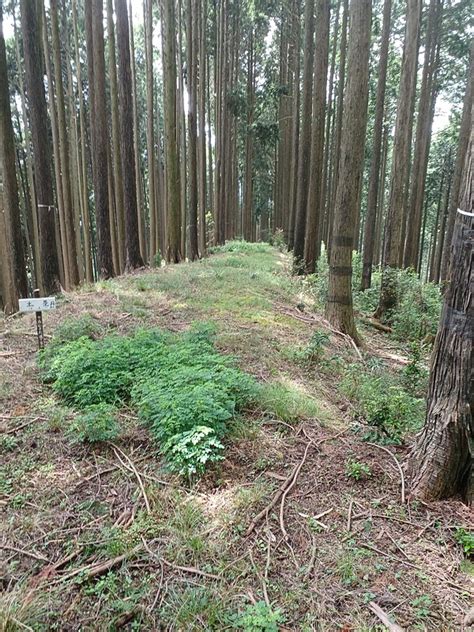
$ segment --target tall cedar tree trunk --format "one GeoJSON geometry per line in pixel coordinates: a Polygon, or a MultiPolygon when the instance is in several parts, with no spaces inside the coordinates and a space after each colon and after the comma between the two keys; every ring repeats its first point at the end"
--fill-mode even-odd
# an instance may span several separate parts
{"type": "Polygon", "coordinates": [[[462,172],[463,167],[469,141],[469,136],[472,123],[472,107],[474,72],[474,39],[471,44],[470,57],[470,62],[468,70],[467,87],[464,98],[462,116],[452,184],[451,185],[451,196],[448,213],[446,233],[441,265],[440,276],[440,281],[446,281],[448,277],[448,268],[450,253],[450,248],[456,216],[462,172]]]}
{"type": "Polygon", "coordinates": [[[84,109],[84,103],[79,49],[77,19],[77,5],[76,0],[73,0],[72,4],[74,47],[79,105],[79,130],[80,146],[78,147],[79,157],[79,185],[81,201],[81,219],[83,234],[83,245],[85,265],[85,278],[88,283],[93,282],[92,252],[89,204],[87,185],[87,162],[86,139],[86,119],[84,109]]]}
{"type": "Polygon", "coordinates": [[[324,208],[322,180],[323,176],[324,142],[326,101],[326,91],[328,68],[329,40],[330,10],[329,0],[316,0],[316,30],[315,35],[316,41],[315,54],[312,140],[307,218],[304,252],[304,265],[307,273],[314,273],[316,260],[319,258],[324,208]]]}
{"type": "Polygon", "coordinates": [[[75,229],[74,214],[71,186],[71,177],[66,122],[66,116],[64,98],[64,91],[61,64],[60,37],[59,33],[57,0],[50,0],[50,6],[52,41],[52,46],[54,62],[54,76],[57,111],[60,169],[61,176],[59,185],[62,189],[63,208],[65,225],[66,241],[63,245],[65,252],[65,266],[67,261],[69,281],[71,286],[77,285],[79,281],[79,274],[77,258],[75,229]]]}
{"type": "Polygon", "coordinates": [[[196,20],[197,16],[195,0],[187,0],[186,11],[187,25],[186,34],[188,93],[188,146],[189,168],[189,257],[192,262],[199,258],[198,239],[198,199],[197,146],[197,25],[196,20]]]}
{"type": "Polygon", "coordinates": [[[449,208],[449,203],[451,191],[452,179],[452,167],[450,154],[448,156],[447,163],[447,168],[448,172],[447,177],[447,184],[443,201],[443,212],[440,225],[437,246],[434,254],[433,265],[432,269],[430,271],[430,281],[437,283],[439,283],[441,266],[442,255],[446,234],[446,225],[449,208]]]}
{"type": "Polygon", "coordinates": [[[167,246],[166,258],[168,262],[178,263],[182,259],[181,246],[181,220],[180,177],[177,126],[176,43],[175,37],[176,27],[175,5],[174,0],[162,0],[161,4],[162,10],[162,28],[164,99],[164,134],[165,140],[164,144],[166,184],[167,246]]]}
{"type": "MultiPolygon", "coordinates": [[[[20,70],[18,74],[18,81],[21,103],[22,122],[24,131],[24,148],[26,163],[27,177],[29,192],[29,203],[31,218],[31,228],[30,241],[32,245],[33,264],[32,275],[32,280],[36,287],[42,287],[39,236],[38,217],[36,197],[36,189],[34,180],[31,144],[31,136],[28,121],[25,92],[23,78],[23,74],[20,70]]],[[[23,68],[20,52],[20,35],[14,17],[15,47],[15,57],[19,68],[23,68]]]]}
{"type": "Polygon", "coordinates": [[[376,316],[380,318],[389,310],[395,306],[397,298],[396,284],[394,278],[393,269],[398,267],[403,247],[403,226],[405,214],[406,192],[410,154],[411,124],[415,85],[414,77],[417,70],[418,42],[421,7],[421,0],[407,0],[407,19],[404,50],[402,64],[392,160],[392,169],[389,206],[387,214],[385,233],[385,245],[383,257],[383,271],[379,304],[376,311],[376,316]]]}
{"type": "Polygon", "coordinates": [[[56,229],[58,232],[58,237],[57,241],[61,283],[64,287],[69,288],[70,284],[70,269],[68,258],[67,244],[68,242],[64,203],[61,169],[57,108],[55,96],[55,85],[53,73],[52,60],[48,32],[48,25],[44,2],[41,0],[42,14],[43,51],[47,81],[50,88],[48,91],[48,106],[51,122],[51,132],[53,151],[53,163],[55,178],[55,185],[56,199],[58,212],[57,216],[56,229]]]}
{"type": "Polygon", "coordinates": [[[382,144],[385,96],[390,34],[392,0],[384,0],[383,15],[383,21],[378,70],[376,105],[373,137],[372,156],[370,169],[364,239],[363,256],[363,264],[361,284],[361,291],[370,288],[376,238],[375,235],[381,160],[382,156],[382,144]]]}
{"type": "Polygon", "coordinates": [[[3,266],[8,267],[10,283],[3,290],[2,295],[4,311],[10,313],[18,311],[18,298],[27,296],[27,281],[20,216],[20,209],[15,164],[15,145],[11,114],[6,51],[3,30],[3,19],[2,4],[0,0],[0,170],[3,187],[3,212],[5,227],[5,237],[7,249],[4,254],[3,266]]]}
{"type": "MultiPolygon", "coordinates": [[[[198,216],[199,228],[198,232],[199,238],[199,249],[201,257],[205,255],[206,251],[206,212],[207,184],[206,179],[207,175],[206,168],[206,84],[207,80],[206,63],[206,31],[207,9],[207,0],[203,2],[196,2],[196,9],[198,17],[198,75],[197,83],[198,97],[198,129],[199,133],[198,142],[198,175],[199,195],[198,216]]],[[[208,159],[211,160],[210,154],[208,159]]]]}
{"type": "Polygon", "coordinates": [[[328,221],[328,193],[330,189],[329,184],[331,146],[334,127],[335,102],[334,95],[334,82],[339,26],[339,17],[341,4],[341,0],[338,0],[334,10],[335,16],[331,44],[331,55],[328,86],[328,92],[324,152],[324,165],[321,197],[322,196],[324,215],[321,236],[327,247],[328,221]]]}
{"type": "Polygon", "coordinates": [[[294,236],[298,179],[299,134],[300,132],[300,100],[301,94],[300,83],[300,66],[301,54],[300,56],[301,37],[300,0],[295,0],[294,9],[294,23],[292,31],[294,50],[294,91],[292,113],[292,130],[291,135],[292,139],[291,148],[289,197],[289,213],[287,233],[286,234],[287,238],[288,250],[292,250],[294,243],[294,236]]]}
{"type": "Polygon", "coordinates": [[[134,125],[132,91],[132,84],[129,31],[128,17],[126,0],[115,0],[118,56],[118,73],[120,128],[120,147],[122,170],[125,220],[125,270],[129,271],[143,265],[143,260],[140,253],[139,228],[137,202],[137,190],[134,149],[134,125]]]}
{"type": "Polygon", "coordinates": [[[431,136],[431,131],[438,88],[436,84],[436,76],[443,4],[441,0],[430,0],[425,46],[423,70],[419,102],[413,165],[411,171],[412,182],[410,196],[406,229],[406,238],[403,264],[406,268],[410,267],[418,271],[419,248],[422,218],[423,202],[431,136]]]}
{"type": "Polygon", "coordinates": [[[144,0],[144,17],[145,39],[146,65],[146,85],[147,129],[146,133],[147,143],[148,198],[150,235],[149,239],[150,249],[150,263],[154,264],[156,255],[159,248],[157,241],[157,224],[158,220],[157,215],[156,195],[155,188],[155,160],[154,137],[154,88],[153,65],[153,7],[152,0],[144,0]]]}
{"type": "Polygon", "coordinates": [[[474,134],[471,128],[470,141],[464,165],[459,207],[470,215],[463,215],[457,211],[450,252],[449,284],[446,289],[444,305],[432,354],[425,426],[413,450],[411,460],[414,477],[412,485],[412,495],[427,499],[447,498],[460,494],[470,506],[474,500],[473,462],[474,454],[473,448],[474,424],[473,418],[474,394],[472,387],[472,343],[474,336],[474,309],[472,291],[474,269],[474,134]]]}
{"type": "Polygon", "coordinates": [[[305,21],[304,52],[302,105],[298,165],[297,192],[295,212],[295,223],[293,248],[295,272],[299,274],[304,273],[304,266],[303,262],[309,182],[310,174],[311,144],[312,106],[313,66],[314,52],[314,0],[306,0],[304,19],[305,21]]]}
{"type": "Polygon", "coordinates": [[[254,118],[255,84],[255,64],[253,24],[250,24],[250,30],[247,57],[247,115],[245,141],[245,162],[244,185],[243,227],[243,236],[246,241],[252,241],[252,232],[254,219],[253,214],[253,158],[254,136],[252,126],[254,118]]]}
{"type": "Polygon", "coordinates": [[[21,0],[21,20],[25,63],[26,81],[30,119],[30,126],[35,168],[35,179],[37,196],[39,237],[40,246],[42,289],[44,293],[60,292],[59,269],[59,263],[56,239],[55,213],[51,167],[52,156],[48,130],[47,111],[43,79],[41,33],[41,17],[39,4],[30,0],[21,0]]]}
{"type": "Polygon", "coordinates": [[[120,272],[123,272],[125,264],[125,217],[124,206],[122,168],[120,146],[120,128],[119,105],[115,37],[115,29],[113,17],[113,0],[107,0],[107,30],[108,62],[110,89],[111,127],[112,140],[111,147],[113,166],[114,194],[115,212],[117,223],[117,231],[118,253],[120,272]]]}
{"type": "Polygon", "coordinates": [[[352,249],[358,208],[360,184],[363,170],[364,143],[367,123],[369,56],[371,21],[371,0],[351,0],[348,59],[348,80],[342,126],[340,167],[335,202],[332,244],[330,257],[328,299],[326,309],[327,318],[336,328],[352,337],[357,344],[359,340],[355,324],[352,301],[352,249]]]}
{"type": "Polygon", "coordinates": [[[72,67],[72,54],[69,25],[66,13],[65,0],[62,0],[61,7],[61,13],[62,31],[65,35],[65,53],[67,76],[66,93],[68,105],[67,110],[69,117],[69,138],[68,149],[70,158],[72,199],[72,203],[74,212],[74,227],[76,246],[77,261],[79,273],[79,283],[82,284],[85,278],[81,231],[82,201],[80,193],[80,162],[76,103],[72,67]]]}
{"type": "Polygon", "coordinates": [[[334,128],[334,134],[332,152],[329,193],[328,232],[327,246],[328,248],[328,261],[330,258],[330,254],[332,246],[333,225],[334,219],[335,197],[338,180],[341,149],[342,126],[344,106],[344,92],[346,71],[347,39],[349,7],[349,0],[343,0],[343,13],[341,31],[339,69],[339,73],[337,89],[337,105],[334,128]]]}
{"type": "Polygon", "coordinates": [[[141,165],[140,139],[138,117],[137,91],[136,70],[135,56],[134,33],[132,14],[131,0],[129,0],[129,27],[130,49],[130,61],[132,84],[133,137],[134,139],[134,157],[136,177],[136,188],[137,204],[138,226],[140,254],[143,262],[148,261],[147,248],[146,230],[145,225],[143,179],[141,165]]]}
{"type": "Polygon", "coordinates": [[[104,43],[102,5],[102,0],[85,0],[87,50],[89,71],[92,81],[89,87],[90,97],[91,137],[92,161],[96,222],[97,228],[97,260],[98,274],[100,278],[108,278],[114,275],[112,252],[109,209],[108,172],[108,130],[106,109],[104,43]]]}

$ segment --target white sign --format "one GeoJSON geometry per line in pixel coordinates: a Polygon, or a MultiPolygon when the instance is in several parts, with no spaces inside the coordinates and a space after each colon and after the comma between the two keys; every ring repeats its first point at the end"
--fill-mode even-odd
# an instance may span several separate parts
{"type": "Polygon", "coordinates": [[[56,297],[42,297],[40,298],[33,298],[19,299],[19,312],[32,312],[45,311],[49,310],[56,309],[56,297]]]}

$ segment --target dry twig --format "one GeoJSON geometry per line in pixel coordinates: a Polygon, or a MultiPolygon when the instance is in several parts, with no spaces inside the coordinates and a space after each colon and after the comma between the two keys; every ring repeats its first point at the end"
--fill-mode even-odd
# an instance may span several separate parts
{"type": "Polygon", "coordinates": [[[379,605],[372,601],[368,605],[372,611],[380,620],[390,632],[403,632],[403,628],[402,628],[396,624],[391,622],[388,616],[382,609],[379,605]]]}
{"type": "Polygon", "coordinates": [[[401,481],[401,500],[402,504],[405,504],[405,481],[403,471],[399,462],[395,455],[387,448],[378,444],[367,442],[367,445],[378,448],[389,454],[395,463],[400,475],[401,481]]]}

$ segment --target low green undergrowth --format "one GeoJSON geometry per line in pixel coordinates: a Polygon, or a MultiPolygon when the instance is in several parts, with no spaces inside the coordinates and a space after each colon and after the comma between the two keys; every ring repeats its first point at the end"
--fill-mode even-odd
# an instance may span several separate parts
{"type": "Polygon", "coordinates": [[[369,427],[363,439],[380,441],[386,443],[402,443],[407,435],[417,431],[423,424],[425,408],[424,398],[414,396],[403,387],[403,376],[391,375],[383,365],[375,365],[364,370],[360,364],[352,364],[345,369],[340,386],[341,390],[353,403],[355,417],[364,421],[369,427]]]}
{"type": "Polygon", "coordinates": [[[207,464],[221,459],[224,446],[222,440],[238,410],[256,398],[257,385],[253,378],[234,366],[233,359],[220,353],[214,348],[212,327],[200,325],[183,334],[172,334],[152,329],[139,329],[129,336],[109,335],[97,341],[84,336],[54,347],[54,352],[42,353],[39,361],[45,381],[51,382],[54,391],[68,404],[81,412],[69,430],[78,440],[90,442],[115,438],[119,432],[113,413],[116,408],[128,404],[135,408],[158,442],[171,469],[188,477],[201,474],[207,464]]]}
{"type": "MultiPolygon", "coordinates": [[[[423,282],[413,270],[403,270],[393,270],[393,282],[396,287],[398,302],[397,306],[391,313],[387,314],[387,322],[391,325],[393,338],[402,341],[417,341],[434,336],[437,330],[441,306],[441,296],[439,288],[436,284],[423,282]]],[[[361,313],[370,314],[374,312],[378,304],[380,294],[381,274],[380,269],[374,269],[372,276],[372,284],[370,289],[364,291],[360,290],[362,270],[361,254],[354,252],[352,259],[352,290],[355,310],[361,313]]],[[[316,304],[320,309],[324,309],[327,300],[329,268],[327,260],[327,254],[323,251],[318,262],[317,273],[308,277],[306,281],[316,304]]]]}

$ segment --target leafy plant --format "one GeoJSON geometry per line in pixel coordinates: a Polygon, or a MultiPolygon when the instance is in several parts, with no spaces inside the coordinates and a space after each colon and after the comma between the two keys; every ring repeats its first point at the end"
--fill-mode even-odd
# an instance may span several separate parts
{"type": "Polygon", "coordinates": [[[457,528],[454,537],[456,541],[460,544],[466,557],[470,557],[474,555],[474,531],[469,531],[463,528],[457,528]]]}
{"type": "Polygon", "coordinates": [[[410,356],[408,364],[404,367],[402,375],[403,383],[407,392],[416,396],[423,396],[426,391],[428,376],[428,370],[422,365],[422,344],[418,341],[413,341],[410,346],[410,356]]]}
{"type": "Polygon", "coordinates": [[[371,476],[371,471],[370,467],[366,464],[355,460],[349,459],[346,463],[346,472],[349,477],[353,478],[358,481],[364,478],[371,476]]]}
{"type": "Polygon", "coordinates": [[[101,403],[86,407],[83,413],[75,417],[68,430],[69,434],[74,441],[92,443],[116,439],[120,432],[120,428],[114,416],[114,407],[105,403],[101,403]]]}
{"type": "Polygon", "coordinates": [[[297,357],[304,362],[310,364],[314,364],[321,360],[324,350],[325,345],[329,342],[329,336],[326,332],[320,331],[315,331],[312,335],[308,344],[302,351],[298,352],[297,357]]]}
{"type": "Polygon", "coordinates": [[[278,632],[278,625],[284,623],[285,619],[280,609],[272,610],[264,601],[260,601],[246,607],[244,612],[234,617],[234,624],[237,629],[241,629],[247,632],[278,632]]]}
{"type": "Polygon", "coordinates": [[[407,433],[418,430],[423,424],[425,404],[423,399],[414,397],[407,393],[397,379],[389,375],[383,367],[374,367],[372,371],[363,369],[358,365],[349,365],[346,369],[340,387],[343,393],[355,403],[355,414],[373,428],[364,438],[371,440],[377,440],[396,443],[401,443],[407,433]]]}
{"type": "Polygon", "coordinates": [[[113,415],[113,407],[128,402],[138,410],[140,418],[148,424],[154,437],[158,440],[171,468],[189,478],[202,472],[207,464],[221,460],[223,447],[221,440],[236,412],[257,397],[257,386],[252,377],[232,366],[232,359],[219,353],[213,346],[213,327],[201,324],[185,334],[173,335],[150,329],[139,329],[127,337],[112,335],[96,341],[84,337],[57,348],[54,355],[40,361],[46,379],[53,380],[53,388],[66,402],[85,413],[76,418],[69,432],[78,440],[91,442],[106,440],[117,436],[119,430],[113,415]]]}
{"type": "Polygon", "coordinates": [[[432,604],[432,600],[430,596],[423,594],[416,598],[411,601],[410,604],[414,609],[416,617],[423,619],[426,618],[430,615],[430,608],[432,604]]]}

